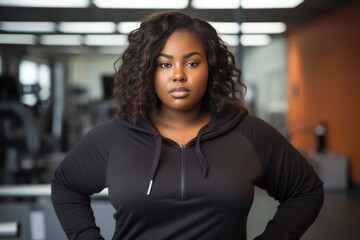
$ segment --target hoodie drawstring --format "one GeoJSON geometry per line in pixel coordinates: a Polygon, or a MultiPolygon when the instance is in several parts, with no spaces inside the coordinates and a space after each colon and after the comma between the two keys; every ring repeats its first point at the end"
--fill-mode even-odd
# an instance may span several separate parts
{"type": "Polygon", "coordinates": [[[196,150],[196,154],[199,162],[202,168],[203,172],[203,176],[206,177],[208,173],[209,169],[208,164],[201,150],[200,145],[201,136],[198,136],[196,143],[196,147],[195,145],[196,150]]]}
{"type": "MultiPolygon", "coordinates": [[[[151,171],[150,180],[147,192],[147,195],[150,195],[153,183],[156,173],[159,164],[161,152],[162,142],[162,137],[160,136],[156,136],[156,141],[155,152],[151,171]]],[[[208,173],[209,169],[208,164],[201,150],[200,146],[201,136],[198,136],[197,139],[195,149],[197,158],[199,162],[203,172],[203,176],[206,177],[208,173]]]]}
{"type": "Polygon", "coordinates": [[[157,168],[159,164],[160,156],[161,152],[162,138],[161,136],[157,136],[156,138],[156,142],[155,153],[154,155],[152,168],[151,170],[150,181],[147,192],[147,195],[150,195],[151,190],[152,186],[155,176],[157,168]]]}

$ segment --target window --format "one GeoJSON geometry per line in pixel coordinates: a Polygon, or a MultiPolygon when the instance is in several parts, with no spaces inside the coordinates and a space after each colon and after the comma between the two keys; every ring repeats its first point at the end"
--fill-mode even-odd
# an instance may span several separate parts
{"type": "Polygon", "coordinates": [[[46,100],[50,97],[51,81],[51,75],[49,66],[46,64],[40,64],[34,61],[28,60],[21,60],[19,68],[19,80],[22,87],[23,93],[21,100],[24,104],[26,104],[30,106],[34,106],[38,101],[42,101],[46,100]]]}

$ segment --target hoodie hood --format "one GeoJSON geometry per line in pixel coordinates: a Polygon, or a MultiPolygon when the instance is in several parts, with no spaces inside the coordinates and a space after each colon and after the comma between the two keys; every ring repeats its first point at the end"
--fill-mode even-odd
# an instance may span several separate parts
{"type": "MultiPolygon", "coordinates": [[[[208,140],[212,139],[217,138],[231,130],[240,123],[245,116],[248,115],[247,109],[243,108],[236,112],[228,113],[223,116],[212,115],[210,122],[201,129],[195,139],[192,140],[188,143],[195,143],[195,150],[198,161],[203,173],[203,176],[206,177],[209,170],[209,166],[207,161],[202,152],[201,147],[201,143],[208,140]]],[[[149,120],[140,119],[135,125],[122,118],[117,116],[116,121],[121,125],[129,129],[143,133],[151,135],[155,140],[155,154],[154,152],[152,167],[150,171],[150,180],[147,195],[150,195],[152,186],[155,179],[161,155],[161,150],[163,142],[163,136],[158,132],[156,128],[149,120]]],[[[181,144],[180,147],[184,147],[181,144]]]]}

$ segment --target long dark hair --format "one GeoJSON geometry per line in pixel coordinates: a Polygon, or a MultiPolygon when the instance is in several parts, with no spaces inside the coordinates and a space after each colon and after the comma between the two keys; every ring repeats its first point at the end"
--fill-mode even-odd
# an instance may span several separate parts
{"type": "Polygon", "coordinates": [[[167,11],[153,13],[145,18],[138,29],[131,32],[128,37],[129,44],[122,56],[118,61],[121,63],[115,75],[114,84],[114,99],[118,106],[118,114],[122,117],[134,123],[140,118],[148,119],[151,113],[157,110],[159,104],[159,100],[155,92],[153,79],[158,55],[165,44],[169,36],[176,30],[188,30],[194,33],[202,43],[206,51],[209,70],[209,76],[207,88],[203,101],[203,105],[210,113],[221,115],[226,112],[231,111],[237,111],[241,109],[243,105],[242,101],[244,93],[245,87],[241,80],[241,72],[235,65],[235,60],[233,55],[228,49],[226,45],[219,37],[215,29],[207,22],[178,11],[167,11]]]}

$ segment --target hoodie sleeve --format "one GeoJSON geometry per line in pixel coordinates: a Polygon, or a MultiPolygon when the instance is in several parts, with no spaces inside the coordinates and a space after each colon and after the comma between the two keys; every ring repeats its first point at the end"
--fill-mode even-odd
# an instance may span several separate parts
{"type": "Polygon", "coordinates": [[[266,190],[269,195],[279,201],[279,207],[272,220],[268,223],[266,228],[262,234],[254,239],[261,240],[271,240],[276,239],[280,240],[291,239],[299,239],[315,220],[322,206],[324,198],[323,188],[323,184],[311,166],[303,156],[278,132],[272,127],[263,121],[253,117],[244,120],[252,126],[247,126],[248,131],[252,131],[249,135],[263,168],[262,176],[257,182],[257,186],[266,190]]]}
{"type": "Polygon", "coordinates": [[[82,138],[78,143],[67,155],[57,168],[53,179],[51,183],[51,197],[54,208],[58,218],[69,240],[70,239],[85,240],[104,239],[100,234],[100,230],[96,225],[94,215],[90,204],[91,200],[90,195],[102,191],[106,186],[106,172],[107,146],[99,135],[103,135],[102,130],[98,128],[91,131],[82,138]]]}

